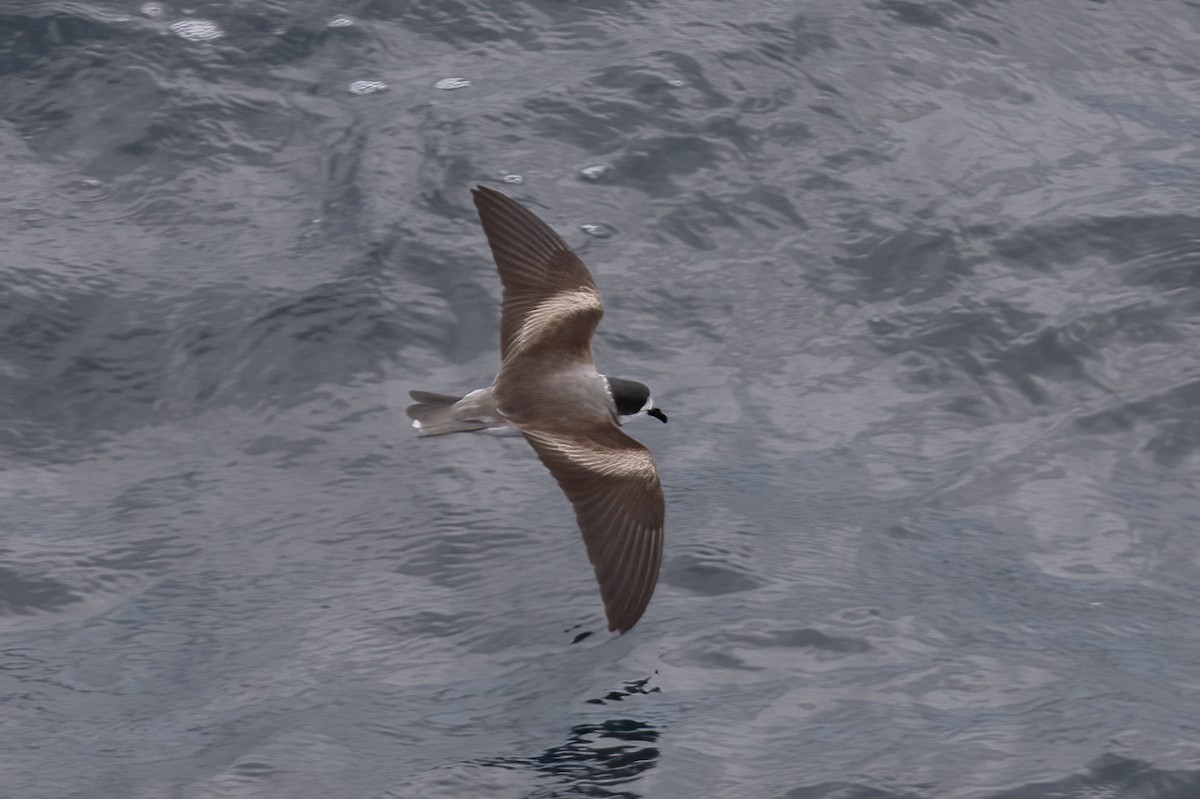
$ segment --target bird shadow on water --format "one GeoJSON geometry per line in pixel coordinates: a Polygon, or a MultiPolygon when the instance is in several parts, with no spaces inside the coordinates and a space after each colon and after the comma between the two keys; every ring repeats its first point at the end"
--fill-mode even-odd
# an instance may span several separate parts
{"type": "MultiPolygon", "coordinates": [[[[572,726],[565,742],[548,748],[536,755],[493,758],[480,762],[484,766],[514,771],[531,771],[541,779],[542,786],[525,795],[525,799],[544,799],[567,796],[638,798],[643,795],[631,789],[631,784],[657,765],[660,755],[659,741],[661,734],[659,728],[650,722],[624,716],[580,723],[572,726]]],[[[601,697],[585,700],[588,705],[603,706],[640,696],[661,693],[660,687],[650,685],[654,674],[643,678],[626,681],[620,689],[611,691],[601,697]]]]}
{"type": "Polygon", "coordinates": [[[636,799],[642,794],[623,788],[657,765],[660,755],[658,745],[660,731],[648,722],[627,718],[611,718],[599,722],[578,724],[572,727],[566,741],[531,757],[507,757],[485,761],[483,765],[507,769],[531,769],[546,778],[547,785],[527,795],[528,799],[539,799],[564,796],[619,797],[623,799],[636,799]]]}

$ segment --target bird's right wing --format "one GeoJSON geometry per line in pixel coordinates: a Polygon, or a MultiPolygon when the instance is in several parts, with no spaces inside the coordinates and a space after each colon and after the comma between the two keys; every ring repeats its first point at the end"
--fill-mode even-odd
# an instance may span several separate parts
{"type": "Polygon", "coordinates": [[[587,426],[553,429],[519,428],[572,503],[602,595],[610,630],[627,631],[640,619],[656,587],[662,557],[665,504],[658,472],[650,451],[618,428],[610,419],[587,426]]]}

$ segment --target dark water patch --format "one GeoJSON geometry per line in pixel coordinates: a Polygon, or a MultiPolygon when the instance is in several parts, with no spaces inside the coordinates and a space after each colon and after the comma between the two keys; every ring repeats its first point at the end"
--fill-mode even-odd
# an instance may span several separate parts
{"type": "Polygon", "coordinates": [[[690,555],[681,555],[674,558],[665,569],[661,579],[674,586],[687,589],[705,596],[712,596],[749,591],[762,585],[748,571],[729,564],[719,558],[690,555]]]}
{"type": "MultiPolygon", "coordinates": [[[[877,346],[890,355],[909,354],[901,359],[900,384],[915,393],[954,388],[979,392],[974,399],[994,403],[1001,414],[1018,411],[1023,404],[1043,405],[1057,388],[1079,398],[1099,398],[1114,393],[1106,378],[1101,376],[1105,355],[1109,350],[1154,342],[1176,342],[1181,334],[1154,302],[1136,301],[1132,304],[1082,310],[1064,322],[1047,324],[1044,318],[1007,302],[992,300],[984,302],[963,298],[956,308],[877,317],[868,322],[877,346]]],[[[980,408],[961,395],[951,398],[951,404],[975,416],[980,408]]]]}
{"type": "Polygon", "coordinates": [[[359,27],[329,28],[327,12],[261,5],[250,11],[212,3],[191,4],[183,16],[176,8],[164,4],[162,15],[138,13],[114,13],[81,3],[43,3],[41,7],[31,6],[20,14],[0,14],[0,35],[8,36],[0,63],[7,67],[2,74],[53,64],[62,66],[77,55],[87,56],[87,62],[98,67],[111,57],[119,63],[142,57],[171,66],[183,64],[199,68],[245,64],[285,64],[310,58],[330,43],[361,43],[365,34],[359,27]],[[215,36],[207,41],[188,41],[170,26],[185,20],[200,20],[215,25],[215,36]]]}
{"type": "Polygon", "coordinates": [[[58,611],[71,604],[81,602],[84,597],[74,588],[49,576],[32,574],[29,570],[0,566],[0,615],[20,615],[52,611],[58,611]]]}
{"type": "Polygon", "coordinates": [[[370,275],[390,267],[392,256],[387,250],[362,257],[353,275],[308,289],[297,296],[273,299],[232,288],[199,290],[183,298],[165,301],[117,292],[103,280],[75,286],[49,275],[30,271],[0,289],[0,329],[15,346],[9,353],[9,368],[0,376],[12,426],[6,432],[13,445],[27,452],[69,440],[75,447],[104,430],[116,433],[212,403],[255,404],[268,395],[283,404],[298,402],[323,383],[350,382],[363,373],[379,374],[400,347],[413,343],[413,336],[428,336],[418,316],[397,314],[386,293],[390,281],[370,275]]]}
{"type": "MultiPolygon", "coordinates": [[[[256,338],[251,345],[275,352],[283,352],[289,342],[292,346],[323,345],[347,335],[357,344],[370,351],[392,345],[398,340],[400,328],[379,297],[378,287],[349,279],[317,286],[301,296],[285,300],[254,321],[248,332],[256,338]]],[[[304,360],[301,353],[297,359],[304,360]]]]}
{"type": "Polygon", "coordinates": [[[880,302],[903,297],[906,304],[915,304],[947,293],[974,271],[976,259],[964,252],[958,233],[947,229],[925,228],[916,225],[901,231],[882,231],[864,216],[856,216],[850,225],[854,230],[854,239],[843,246],[846,254],[833,257],[833,267],[814,267],[808,273],[815,288],[841,301],[880,302]]]}
{"type": "MultiPolygon", "coordinates": [[[[363,158],[367,143],[365,133],[356,125],[352,125],[337,133],[335,138],[321,154],[321,182],[326,189],[321,199],[322,228],[332,235],[340,236],[359,232],[364,221],[363,216],[365,205],[362,192],[363,158]]],[[[392,251],[387,241],[375,245],[377,251],[392,251]]]]}
{"type": "Polygon", "coordinates": [[[769,670],[768,662],[787,660],[792,668],[800,671],[817,672],[832,667],[834,663],[869,652],[872,648],[868,642],[859,638],[829,634],[812,628],[756,629],[747,624],[729,632],[709,633],[693,640],[686,649],[673,653],[668,660],[673,665],[744,671],[760,671],[769,670]]]}
{"type": "Polygon", "coordinates": [[[408,239],[396,249],[397,260],[412,277],[413,283],[424,288],[427,296],[421,297],[410,291],[404,298],[405,305],[403,318],[406,323],[402,344],[433,348],[452,362],[463,363],[498,349],[498,338],[500,305],[494,291],[498,294],[499,282],[494,266],[479,249],[485,243],[476,241],[476,249],[468,254],[408,239]]]}
{"type": "Polygon", "coordinates": [[[147,357],[147,348],[165,343],[163,310],[145,306],[134,298],[114,299],[109,281],[68,282],[56,275],[30,270],[10,273],[8,282],[0,288],[0,330],[12,346],[8,354],[9,369],[0,379],[4,404],[11,423],[36,422],[8,432],[11,446],[30,453],[67,442],[72,449],[87,439],[102,440],[103,431],[121,430],[144,421],[163,392],[167,377],[162,362],[147,357]]]}
{"type": "Polygon", "coordinates": [[[1094,353],[1093,342],[1080,343],[1078,338],[1069,337],[1060,329],[1041,330],[1030,337],[1013,342],[1010,346],[1001,349],[987,365],[994,372],[1002,376],[1032,404],[1043,404],[1048,396],[1042,382],[1032,379],[1038,377],[1046,381],[1074,382],[1079,381],[1090,382],[1081,355],[1094,353]]]}
{"type": "Polygon", "coordinates": [[[1121,267],[1121,273],[1130,285],[1148,285],[1165,290],[1200,287],[1200,217],[1175,214],[1158,215],[1149,214],[1142,216],[1116,216],[1083,220],[1073,219],[1049,225],[1035,225],[999,238],[991,245],[999,257],[1028,268],[1049,272],[1091,258],[1099,257],[1121,267]]]}
{"type": "MultiPolygon", "coordinates": [[[[113,548],[80,561],[78,565],[100,570],[114,578],[134,573],[156,573],[165,571],[182,558],[198,551],[198,547],[173,535],[160,535],[120,544],[113,548]]],[[[167,517],[160,519],[164,527],[169,523],[167,517]]],[[[101,581],[112,583],[116,580],[101,578],[101,581]]],[[[197,512],[193,506],[191,513],[197,512]]]]}
{"type": "Polygon", "coordinates": [[[1058,799],[1065,796],[1074,799],[1190,799],[1200,793],[1200,771],[1169,771],[1156,768],[1152,763],[1114,754],[1105,754],[1089,766],[1085,772],[1056,781],[1033,783],[991,795],[988,799],[1058,799]]]}
{"type": "Polygon", "coordinates": [[[604,154],[612,151],[623,136],[640,126],[642,118],[640,110],[632,103],[598,98],[584,100],[577,105],[569,100],[551,97],[536,97],[525,102],[525,109],[538,127],[542,135],[562,139],[577,145],[594,154],[604,154]]]}
{"type": "Polygon", "coordinates": [[[654,60],[660,64],[665,73],[678,76],[667,80],[668,85],[676,89],[686,87],[687,102],[692,107],[710,110],[730,108],[734,100],[720,88],[724,81],[719,79],[711,79],[706,71],[705,62],[688,52],[673,50],[660,50],[653,53],[654,60]]]}
{"type": "Polygon", "coordinates": [[[528,758],[508,758],[486,761],[485,765],[529,768],[537,772],[549,784],[528,794],[529,799],[548,799],[559,796],[573,795],[635,799],[643,794],[635,791],[621,790],[622,786],[635,780],[645,772],[656,767],[661,753],[657,745],[661,735],[657,727],[646,722],[627,718],[614,718],[597,723],[581,724],[573,727],[566,742],[528,758]]]}
{"type": "MultiPolygon", "coordinates": [[[[748,61],[777,66],[796,67],[813,55],[836,48],[838,45],[825,19],[818,15],[802,13],[782,22],[766,21],[739,21],[731,23],[732,27],[745,36],[747,42],[754,43],[742,50],[726,50],[721,53],[722,60],[727,62],[748,61]]],[[[802,73],[788,68],[788,73],[801,77],[802,73]]]]}
{"type": "Polygon", "coordinates": [[[743,193],[734,196],[734,200],[742,205],[744,211],[750,219],[769,229],[793,233],[807,230],[810,226],[800,214],[796,205],[786,192],[764,185],[754,187],[743,193]]]}
{"type": "MultiPolygon", "coordinates": [[[[304,127],[299,121],[306,115],[271,92],[271,79],[248,77],[244,84],[225,80],[238,66],[219,54],[242,54],[241,47],[197,46],[167,34],[159,22],[138,18],[97,20],[58,14],[13,25],[10,58],[19,59],[12,70],[0,70],[0,97],[24,110],[11,121],[32,148],[50,160],[68,159],[92,178],[109,181],[140,171],[161,183],[176,175],[222,174],[238,163],[265,166],[304,127]],[[20,61],[22,52],[35,55],[20,61]],[[97,104],[96,97],[112,98],[97,104]]],[[[133,206],[144,209],[151,204],[159,214],[174,204],[179,215],[194,214],[196,209],[177,204],[170,192],[159,193],[139,186],[146,198],[126,198],[133,206]]],[[[259,29],[272,26],[269,21],[247,15],[242,21],[259,29]]],[[[264,29],[259,32],[271,46],[280,38],[264,29]]],[[[308,58],[312,52],[294,54],[296,58],[308,58]]],[[[254,51],[255,64],[265,54],[254,51]]]]}
{"type": "MultiPolygon", "coordinates": [[[[460,511],[458,515],[465,523],[457,524],[453,517],[437,521],[420,541],[402,541],[396,552],[401,556],[392,566],[397,573],[430,578],[432,582],[453,587],[476,583],[482,570],[486,570],[489,563],[505,561],[504,553],[519,550],[527,541],[527,531],[518,529],[505,530],[491,524],[476,511],[460,511]]],[[[512,585],[511,601],[516,601],[520,586],[512,585]]],[[[592,578],[586,571],[578,575],[581,580],[592,578]]],[[[547,573],[545,582],[551,582],[547,573]]]]}
{"type": "MultiPolygon", "coordinates": [[[[685,106],[675,89],[662,74],[641,67],[625,66],[615,66],[601,70],[589,81],[589,85],[602,89],[611,90],[629,98],[638,104],[656,110],[659,114],[668,115],[677,113],[685,106]]],[[[693,60],[693,75],[697,76],[702,74],[693,60]]]]}
{"type": "Polygon", "coordinates": [[[948,29],[952,26],[949,17],[955,10],[954,4],[946,2],[917,3],[906,0],[882,0],[880,6],[893,15],[898,20],[906,24],[921,27],[948,29]]]}
{"type": "Polygon", "coordinates": [[[738,101],[737,107],[740,112],[747,114],[768,114],[778,111],[788,105],[792,104],[795,100],[795,90],[789,87],[776,87],[768,94],[761,94],[744,97],[738,101]]]}
{"type": "MultiPolygon", "coordinates": [[[[58,3],[30,4],[19,13],[0,12],[0,75],[11,75],[30,69],[47,66],[52,60],[61,66],[64,54],[76,54],[81,47],[93,47],[119,37],[121,29],[98,13],[91,14],[81,6],[74,14],[58,3]]],[[[94,56],[84,60],[95,64],[98,59],[94,56]]],[[[142,37],[147,38],[147,31],[143,30],[142,37]]]]}
{"type": "Polygon", "coordinates": [[[742,226],[741,216],[745,212],[740,203],[734,199],[717,196],[702,191],[691,194],[692,201],[688,205],[678,207],[660,216],[656,228],[661,233],[668,234],[694,249],[701,250],[716,250],[721,246],[720,233],[722,229],[739,230],[742,226]]]}
{"type": "Polygon", "coordinates": [[[286,468],[304,460],[304,456],[320,450],[326,442],[323,438],[310,436],[302,439],[291,439],[280,436],[266,435],[257,438],[247,444],[242,451],[248,455],[257,456],[270,455],[275,468],[286,468]]]}
{"type": "Polygon", "coordinates": [[[928,795],[916,793],[901,789],[889,789],[873,787],[865,785],[838,781],[840,782],[826,782],[811,786],[794,788],[782,795],[781,799],[927,799],[928,795]]]}
{"type": "MultiPolygon", "coordinates": [[[[44,440],[21,439],[26,452],[68,440],[74,446],[102,440],[101,431],[120,432],[217,400],[236,401],[247,384],[286,382],[291,397],[327,380],[330,372],[306,371],[302,348],[307,341],[324,341],[334,328],[357,339],[347,356],[332,359],[347,370],[340,372],[345,379],[379,361],[370,344],[393,333],[394,326],[375,293],[361,288],[361,303],[344,283],[326,287],[247,326],[246,313],[265,301],[235,290],[202,290],[179,301],[152,301],[149,296],[123,295],[101,281],[80,286],[32,279],[19,284],[10,281],[8,297],[0,298],[0,321],[9,340],[20,343],[12,352],[5,396],[13,409],[12,420],[36,420],[44,440]],[[287,327],[280,320],[293,312],[299,321],[287,327]],[[280,349],[268,355],[260,349],[264,342],[280,349]],[[339,287],[350,296],[340,301],[334,291],[339,287]],[[286,327],[283,341],[272,339],[286,327]],[[280,376],[279,366],[294,367],[280,376]]],[[[390,353],[394,345],[379,343],[378,350],[390,353]]]]}
{"type": "MultiPolygon", "coordinates": [[[[364,374],[379,375],[402,347],[434,341],[438,327],[450,336],[461,335],[461,329],[480,330],[486,325],[464,314],[461,328],[441,317],[432,325],[416,301],[400,311],[392,294],[393,280],[388,271],[402,260],[410,270],[421,257],[416,251],[403,252],[394,238],[371,249],[345,270],[345,276],[313,287],[297,295],[277,297],[262,314],[234,333],[236,340],[229,341],[237,355],[223,381],[220,394],[227,399],[265,396],[285,406],[297,402],[322,383],[348,383],[364,374]]],[[[468,290],[494,313],[495,301],[471,283],[458,283],[455,288],[468,290]]],[[[442,261],[437,261],[438,272],[445,274],[442,261]]],[[[426,257],[433,261],[438,256],[430,251],[426,257]]],[[[494,328],[487,338],[494,340],[494,328]]],[[[481,346],[475,338],[469,344],[481,346]]],[[[456,347],[446,347],[452,355],[456,347]]]]}
{"type": "Polygon", "coordinates": [[[623,701],[631,697],[650,694],[661,693],[661,688],[657,686],[646,687],[652,678],[647,677],[641,679],[629,681],[619,690],[609,692],[602,698],[594,698],[586,700],[587,704],[600,705],[623,701]]]}
{"type": "Polygon", "coordinates": [[[173,506],[193,501],[207,488],[213,486],[213,481],[202,477],[198,471],[188,471],[175,474],[148,478],[137,483],[122,491],[112,500],[111,507],[118,513],[123,514],[173,506]]]}
{"type": "Polygon", "coordinates": [[[972,28],[960,27],[957,30],[961,35],[976,39],[996,48],[999,48],[1003,45],[1000,39],[988,32],[977,28],[972,28]]]}
{"type": "Polygon", "coordinates": [[[1038,317],[1009,303],[1000,301],[981,301],[965,298],[955,307],[940,313],[931,311],[920,310],[883,317],[874,317],[869,320],[869,329],[875,336],[876,346],[891,356],[916,349],[927,349],[931,351],[982,350],[992,349],[1035,331],[1038,317]]]}
{"type": "Polygon", "coordinates": [[[643,184],[657,195],[677,194],[679,186],[672,181],[672,177],[685,177],[698,170],[715,168],[721,159],[716,147],[707,138],[675,136],[641,141],[630,144],[622,155],[614,160],[615,178],[632,185],[643,184]]]}
{"type": "MultiPolygon", "coordinates": [[[[223,65],[236,68],[252,65],[256,67],[290,65],[325,55],[335,57],[340,53],[351,55],[369,45],[370,32],[357,25],[330,27],[328,10],[317,5],[307,8],[291,7],[281,4],[274,8],[245,10],[218,3],[209,5],[193,5],[188,7],[189,13],[217,23],[223,33],[222,38],[209,45],[219,53],[223,65]]],[[[253,77],[254,70],[246,70],[254,84],[273,82],[268,71],[257,78],[253,77]]],[[[320,84],[307,84],[313,91],[320,84]]]]}
{"type": "MultiPolygon", "coordinates": [[[[993,382],[992,373],[997,360],[1004,347],[1035,329],[1036,318],[1005,303],[995,302],[984,304],[964,300],[961,308],[939,312],[916,311],[912,313],[872,319],[869,326],[877,346],[890,355],[905,355],[900,358],[899,386],[907,391],[918,394],[953,391],[952,395],[945,398],[946,407],[961,407],[974,416],[980,412],[980,401],[1004,409],[1006,399],[993,382]]],[[[1009,369],[1008,373],[1015,389],[1027,398],[1037,399],[1039,390],[1026,375],[1009,369]]]]}
{"type": "Polygon", "coordinates": [[[685,164],[696,160],[696,147],[702,150],[703,160],[711,163],[715,139],[704,134],[715,121],[710,117],[695,121],[691,112],[725,107],[733,103],[710,82],[700,61],[686,54],[668,51],[654,53],[654,68],[613,67],[597,71],[580,86],[543,93],[526,101],[523,107],[529,123],[538,127],[542,134],[580,147],[595,155],[603,155],[614,151],[648,149],[662,157],[674,158],[667,143],[687,142],[693,153],[681,161],[685,164]],[[666,77],[677,74],[688,75],[685,79],[666,77]]]}
{"type": "Polygon", "coordinates": [[[871,645],[860,639],[829,635],[819,630],[810,628],[798,628],[785,630],[766,631],[759,633],[733,633],[728,636],[729,641],[752,648],[771,647],[804,648],[824,651],[834,655],[861,654],[869,650],[871,645]]]}
{"type": "Polygon", "coordinates": [[[393,22],[422,37],[459,46],[466,44],[484,46],[502,42],[531,52],[564,47],[573,42],[582,49],[597,48],[596,35],[611,25],[612,15],[630,21],[643,18],[647,9],[657,4],[652,1],[616,0],[585,6],[547,2],[530,3],[505,0],[498,2],[481,2],[477,0],[452,0],[444,3],[421,0],[400,6],[381,0],[372,0],[356,10],[355,14],[363,19],[393,22]]]}
{"type": "Polygon", "coordinates": [[[358,422],[390,412],[390,409],[382,405],[359,409],[327,422],[315,423],[310,425],[310,429],[319,432],[330,433],[353,426],[358,422]]]}
{"type": "Polygon", "coordinates": [[[1141,448],[1150,453],[1156,462],[1165,467],[1178,466],[1200,450],[1200,417],[1196,412],[1200,405],[1200,380],[1193,379],[1153,394],[1115,403],[1101,410],[1078,416],[1074,421],[1077,428],[1085,434],[1104,435],[1146,428],[1137,437],[1141,448]]]}

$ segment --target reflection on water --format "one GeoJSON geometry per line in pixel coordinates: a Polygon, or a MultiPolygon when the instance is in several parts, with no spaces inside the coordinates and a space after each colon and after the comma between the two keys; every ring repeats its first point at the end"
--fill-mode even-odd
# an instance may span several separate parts
{"type": "Polygon", "coordinates": [[[531,768],[545,776],[550,785],[529,795],[531,799],[536,797],[571,796],[616,797],[623,799],[637,799],[642,793],[620,788],[656,766],[660,755],[658,747],[659,732],[653,725],[632,719],[609,719],[599,723],[575,725],[571,730],[566,742],[530,758],[506,758],[489,761],[489,765],[531,768]]]}
{"type": "Polygon", "coordinates": [[[602,698],[594,698],[586,700],[588,704],[602,705],[612,702],[618,702],[630,697],[638,695],[661,693],[661,688],[658,686],[646,687],[652,678],[647,677],[627,682],[622,689],[611,691],[602,698]]]}

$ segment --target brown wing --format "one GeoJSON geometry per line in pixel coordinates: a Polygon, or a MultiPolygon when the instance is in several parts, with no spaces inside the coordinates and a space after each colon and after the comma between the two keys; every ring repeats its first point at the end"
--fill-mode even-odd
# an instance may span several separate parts
{"type": "Polygon", "coordinates": [[[613,422],[579,428],[544,430],[522,427],[523,433],[572,503],[600,589],[610,629],[626,632],[640,619],[654,592],[662,557],[665,503],[656,467],[648,449],[621,431],[613,422]]]}
{"type": "Polygon", "coordinates": [[[592,276],[584,264],[552,229],[525,207],[499,192],[481,186],[471,191],[504,288],[501,327],[501,357],[504,362],[517,353],[532,355],[550,349],[556,353],[591,362],[591,337],[603,313],[603,305],[592,276]]]}

